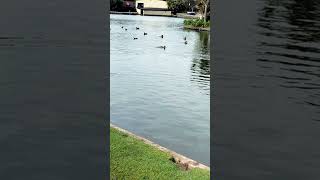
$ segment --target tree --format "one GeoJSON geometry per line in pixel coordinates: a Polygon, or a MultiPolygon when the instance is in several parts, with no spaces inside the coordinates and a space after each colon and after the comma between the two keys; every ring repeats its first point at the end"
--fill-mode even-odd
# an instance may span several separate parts
{"type": "Polygon", "coordinates": [[[186,0],[167,0],[168,9],[172,11],[173,11],[174,14],[178,12],[184,12],[186,11],[188,7],[188,2],[190,1],[186,0]]]}
{"type": "Polygon", "coordinates": [[[188,10],[192,10],[193,11],[196,6],[197,5],[196,0],[187,0],[188,8],[191,8],[188,10]]]}
{"type": "Polygon", "coordinates": [[[113,10],[118,11],[122,9],[123,4],[123,0],[111,0],[110,3],[110,10],[113,10]]]}
{"type": "Polygon", "coordinates": [[[201,15],[201,18],[204,19],[205,22],[207,20],[208,12],[210,11],[210,7],[209,6],[210,0],[197,0],[197,6],[201,15]]]}

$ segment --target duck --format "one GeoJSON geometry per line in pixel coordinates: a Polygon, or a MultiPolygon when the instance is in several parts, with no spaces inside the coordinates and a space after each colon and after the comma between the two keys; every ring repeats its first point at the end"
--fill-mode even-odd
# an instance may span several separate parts
{"type": "Polygon", "coordinates": [[[121,28],[123,29],[125,27],[122,26],[121,28]]]}
{"type": "Polygon", "coordinates": [[[184,37],[184,40],[186,40],[186,37],[184,37]]]}
{"type": "Polygon", "coordinates": [[[159,36],[162,38],[163,38],[163,35],[159,36]]]}
{"type": "Polygon", "coordinates": [[[158,46],[155,48],[159,48],[166,49],[166,46],[158,46]]]}
{"type": "Polygon", "coordinates": [[[127,31],[127,29],[124,30],[127,31]]]}
{"type": "Polygon", "coordinates": [[[183,42],[186,44],[187,44],[187,41],[183,42]]]}
{"type": "Polygon", "coordinates": [[[139,38],[134,37],[134,41],[135,40],[139,38]]]}
{"type": "Polygon", "coordinates": [[[139,30],[139,27],[136,27],[136,30],[139,30]]]}
{"type": "Polygon", "coordinates": [[[147,35],[146,31],[145,33],[144,31],[144,35],[147,35]]]}

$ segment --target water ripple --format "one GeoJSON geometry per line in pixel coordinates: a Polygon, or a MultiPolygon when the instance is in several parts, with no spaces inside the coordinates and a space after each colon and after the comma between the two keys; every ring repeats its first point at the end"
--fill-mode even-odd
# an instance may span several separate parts
{"type": "Polygon", "coordinates": [[[209,165],[209,133],[210,111],[209,109],[210,81],[209,33],[201,33],[193,31],[186,31],[181,28],[183,20],[178,18],[137,16],[115,15],[111,15],[111,29],[110,40],[111,48],[110,52],[111,64],[111,98],[110,102],[111,106],[111,122],[115,123],[136,133],[151,139],[158,143],[195,159],[209,165]],[[184,44],[184,37],[187,37],[188,44],[184,44]],[[166,49],[156,48],[161,46],[166,46],[166,49]],[[144,36],[143,32],[147,32],[149,34],[144,36]],[[136,30],[135,27],[140,27],[140,30],[136,30]],[[159,36],[164,34],[164,39],[159,36]],[[169,132],[168,129],[175,129],[169,132]],[[139,39],[134,40],[134,37],[139,39]]]}

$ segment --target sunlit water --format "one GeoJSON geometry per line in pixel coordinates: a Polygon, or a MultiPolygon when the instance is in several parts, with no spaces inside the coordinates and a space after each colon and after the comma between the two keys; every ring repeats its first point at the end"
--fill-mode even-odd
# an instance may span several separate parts
{"type": "Polygon", "coordinates": [[[111,60],[110,79],[110,88],[111,122],[119,126],[151,140],[159,144],[193,159],[209,165],[210,152],[210,105],[209,100],[210,96],[209,37],[209,33],[203,32],[188,31],[183,29],[183,19],[163,17],[133,16],[121,15],[111,15],[110,18],[110,47],[111,60]],[[166,46],[166,49],[160,48],[158,46],[166,46]],[[187,45],[184,41],[185,36],[187,39],[187,45]],[[141,28],[136,31],[136,27],[141,28]],[[145,31],[148,35],[143,35],[145,31]]]}

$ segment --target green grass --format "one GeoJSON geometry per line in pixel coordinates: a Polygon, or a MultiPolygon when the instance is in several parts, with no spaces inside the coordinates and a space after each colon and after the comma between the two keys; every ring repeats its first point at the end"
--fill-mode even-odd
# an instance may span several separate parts
{"type": "Polygon", "coordinates": [[[185,20],[184,21],[184,25],[187,26],[198,27],[202,27],[206,28],[210,27],[210,21],[205,21],[201,19],[187,19],[185,20]]]}
{"type": "Polygon", "coordinates": [[[111,127],[110,130],[110,171],[111,179],[140,180],[152,180],[150,179],[169,180],[173,179],[176,180],[205,180],[210,179],[210,172],[206,170],[196,168],[191,170],[186,171],[181,169],[177,164],[173,163],[170,159],[170,155],[140,141],[111,127]]]}

